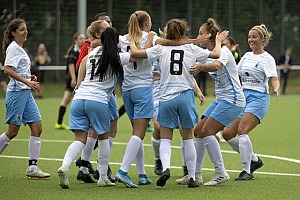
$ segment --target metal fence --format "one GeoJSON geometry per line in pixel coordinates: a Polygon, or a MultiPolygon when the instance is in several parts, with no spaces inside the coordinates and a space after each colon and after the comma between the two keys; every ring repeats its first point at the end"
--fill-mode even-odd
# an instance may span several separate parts
{"type": "MultiPolygon", "coordinates": [[[[88,25],[92,22],[94,15],[100,12],[107,12],[113,19],[113,25],[121,34],[125,34],[128,21],[130,14],[137,10],[146,10],[151,16],[153,25],[152,28],[155,31],[163,27],[167,20],[174,18],[186,18],[191,28],[190,33],[191,37],[197,37],[199,26],[203,23],[210,17],[215,18],[218,22],[222,29],[226,29],[230,31],[230,35],[234,37],[239,44],[242,53],[249,51],[247,40],[247,35],[250,28],[255,25],[262,23],[266,24],[269,30],[273,32],[274,37],[267,48],[276,60],[288,45],[293,47],[294,64],[300,64],[300,58],[298,57],[300,44],[299,27],[300,1],[296,0],[255,0],[251,1],[239,0],[140,0],[58,0],[37,1],[33,0],[13,0],[5,2],[2,0],[0,7],[0,19],[1,23],[0,30],[1,38],[8,22],[13,18],[19,17],[24,19],[27,23],[29,34],[28,40],[25,45],[33,56],[36,53],[37,45],[41,42],[45,43],[49,53],[52,58],[52,65],[65,65],[66,61],[64,57],[68,48],[72,42],[72,36],[79,28],[79,15],[82,3],[86,1],[86,24],[88,25]]],[[[0,62],[4,63],[1,51],[0,62]]]]}

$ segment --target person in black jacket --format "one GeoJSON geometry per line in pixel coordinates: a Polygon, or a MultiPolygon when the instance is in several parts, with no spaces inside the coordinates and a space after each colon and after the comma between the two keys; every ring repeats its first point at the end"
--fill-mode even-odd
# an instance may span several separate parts
{"type": "Polygon", "coordinates": [[[279,62],[278,64],[282,67],[280,71],[280,81],[283,80],[282,93],[284,95],[285,95],[287,83],[288,81],[288,77],[291,65],[292,65],[292,56],[291,58],[292,50],[292,46],[291,48],[290,46],[285,49],[285,53],[279,57],[279,62]]]}

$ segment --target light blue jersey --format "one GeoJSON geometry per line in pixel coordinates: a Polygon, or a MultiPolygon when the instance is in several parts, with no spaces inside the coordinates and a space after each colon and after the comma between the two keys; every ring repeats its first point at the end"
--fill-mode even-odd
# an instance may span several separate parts
{"type": "MultiPolygon", "coordinates": [[[[77,99],[93,100],[94,101],[105,103],[107,104],[116,84],[117,78],[116,76],[110,76],[108,71],[106,78],[102,79],[99,74],[96,76],[95,74],[97,70],[96,64],[100,58],[102,53],[102,46],[96,47],[93,51],[88,54],[88,58],[86,66],[86,74],[84,79],[77,90],[75,91],[74,100],[77,99]]],[[[130,55],[129,53],[120,53],[120,60],[123,65],[127,64],[129,63],[130,55]]]]}
{"type": "Polygon", "coordinates": [[[209,72],[210,77],[211,76],[215,83],[215,90],[216,100],[219,101],[224,100],[229,102],[240,107],[244,107],[245,105],[245,99],[239,79],[238,75],[238,71],[236,65],[236,63],[232,54],[228,48],[224,46],[221,49],[221,51],[220,58],[216,59],[209,59],[208,63],[209,62],[214,62],[212,61],[217,60],[222,63],[218,70],[213,72],[209,72]]]}
{"type": "Polygon", "coordinates": [[[194,90],[194,80],[193,75],[188,72],[190,68],[197,60],[201,62],[205,62],[209,55],[210,51],[199,47],[190,43],[185,45],[177,46],[165,46],[157,45],[153,47],[146,49],[148,59],[153,62],[158,59],[160,64],[161,73],[160,86],[160,101],[167,101],[172,99],[176,97],[186,90],[194,90]]]}
{"type": "MultiPolygon", "coordinates": [[[[24,78],[28,80],[31,80],[31,76],[30,65],[31,67],[30,59],[28,55],[23,48],[18,45],[14,40],[13,42],[11,42],[6,51],[6,56],[4,66],[9,66],[13,68],[15,72],[24,78]]],[[[18,81],[11,77],[10,76],[10,80],[7,86],[7,92],[12,91],[20,91],[26,89],[31,90],[29,89],[32,89],[22,82],[18,81]]]]}
{"type": "MultiPolygon", "coordinates": [[[[124,79],[122,85],[122,90],[125,91],[141,87],[151,87],[153,82],[152,77],[152,67],[151,69],[152,64],[150,60],[145,59],[137,62],[129,63],[130,64],[124,66],[124,79]]],[[[120,41],[119,42],[119,47],[121,47],[121,52],[130,52],[130,43],[128,40],[128,35],[124,35],[119,37],[120,41]]],[[[143,31],[143,34],[140,40],[140,48],[143,49],[148,36],[148,33],[143,31]]]]}
{"type": "Polygon", "coordinates": [[[275,60],[269,53],[265,51],[264,53],[260,54],[255,54],[252,52],[247,52],[242,58],[238,65],[239,74],[241,77],[242,85],[243,89],[249,89],[257,91],[264,93],[269,94],[269,92],[268,81],[270,77],[277,77],[276,64],[275,60]]]}

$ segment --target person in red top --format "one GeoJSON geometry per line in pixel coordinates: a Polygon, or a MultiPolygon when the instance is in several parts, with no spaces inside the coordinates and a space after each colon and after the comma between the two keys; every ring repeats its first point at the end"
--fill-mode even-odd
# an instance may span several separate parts
{"type": "MultiPolygon", "coordinates": [[[[84,42],[81,48],[80,54],[76,63],[76,67],[79,67],[82,60],[88,53],[88,50],[92,41],[92,40],[97,39],[93,37],[95,36],[88,35],[88,37],[84,42]]],[[[108,14],[104,12],[96,14],[93,21],[100,20],[104,20],[108,22],[111,27],[112,27],[112,21],[110,16],[108,16],[108,14]]]]}

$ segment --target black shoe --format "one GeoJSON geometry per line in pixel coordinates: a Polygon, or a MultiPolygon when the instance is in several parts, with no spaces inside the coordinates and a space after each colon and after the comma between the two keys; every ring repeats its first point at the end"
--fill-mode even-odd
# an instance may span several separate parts
{"type": "Polygon", "coordinates": [[[187,166],[182,166],[183,172],[183,176],[184,176],[188,175],[188,171],[187,166]]]}
{"type": "Polygon", "coordinates": [[[117,182],[116,181],[113,177],[111,169],[109,165],[108,164],[107,176],[109,180],[113,183],[117,182]]]}
{"type": "Polygon", "coordinates": [[[99,180],[99,174],[98,170],[95,170],[93,174],[94,179],[99,180]]]}
{"type": "Polygon", "coordinates": [[[154,171],[156,175],[162,175],[162,170],[163,170],[161,161],[162,160],[159,159],[155,160],[155,167],[154,171]]]}
{"type": "Polygon", "coordinates": [[[258,157],[258,161],[254,162],[255,161],[251,161],[250,170],[251,174],[255,171],[260,168],[264,165],[263,161],[258,157]]]}
{"type": "Polygon", "coordinates": [[[88,167],[89,171],[90,174],[94,174],[95,172],[95,171],[91,163],[89,161],[87,169],[88,167]]]}
{"type": "Polygon", "coordinates": [[[188,187],[191,188],[199,187],[199,183],[192,178],[191,177],[188,183],[188,187]]]}
{"type": "Polygon", "coordinates": [[[75,161],[76,166],[80,168],[81,166],[86,167],[89,169],[89,173],[92,174],[96,173],[95,172],[95,171],[92,165],[89,161],[82,160],[80,156],[76,161],[76,163],[75,161]]]}
{"type": "Polygon", "coordinates": [[[89,175],[91,174],[87,174],[83,173],[80,169],[77,176],[77,180],[82,181],[86,183],[96,183],[96,181],[92,179],[93,178],[89,175]]]}
{"type": "Polygon", "coordinates": [[[76,161],[75,163],[77,167],[81,167],[82,166],[81,157],[79,157],[76,161]]]}
{"type": "Polygon", "coordinates": [[[239,177],[235,179],[236,181],[249,180],[254,180],[254,179],[253,175],[246,172],[247,171],[242,171],[239,175],[239,177]]]}
{"type": "Polygon", "coordinates": [[[161,187],[165,186],[166,182],[170,177],[170,172],[169,168],[165,170],[157,181],[156,184],[157,186],[161,186],[161,187]]]}

